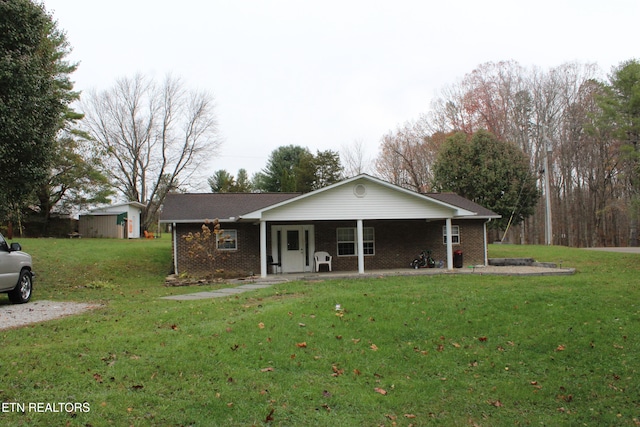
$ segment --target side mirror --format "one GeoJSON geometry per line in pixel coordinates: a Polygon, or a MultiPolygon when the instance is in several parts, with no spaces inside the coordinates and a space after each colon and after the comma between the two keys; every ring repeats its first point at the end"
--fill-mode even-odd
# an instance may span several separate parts
{"type": "Polygon", "coordinates": [[[15,243],[11,243],[10,247],[10,251],[21,251],[22,249],[20,244],[16,242],[15,243]]]}

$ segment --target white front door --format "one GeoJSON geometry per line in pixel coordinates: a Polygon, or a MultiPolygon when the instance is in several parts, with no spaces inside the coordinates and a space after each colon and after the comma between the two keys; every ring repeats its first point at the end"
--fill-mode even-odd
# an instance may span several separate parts
{"type": "Polygon", "coordinates": [[[292,273],[312,271],[313,267],[314,238],[313,225],[286,225],[282,226],[272,226],[272,239],[273,257],[281,260],[282,268],[282,273],[292,273]]]}

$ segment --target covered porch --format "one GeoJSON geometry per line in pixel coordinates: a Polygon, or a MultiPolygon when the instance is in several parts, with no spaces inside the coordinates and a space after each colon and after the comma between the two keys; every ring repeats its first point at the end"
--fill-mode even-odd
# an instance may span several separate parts
{"type": "MultiPolygon", "coordinates": [[[[454,227],[452,218],[444,218],[440,220],[366,220],[360,219],[352,220],[300,222],[260,221],[260,276],[264,278],[269,274],[287,273],[302,274],[331,271],[340,274],[345,272],[363,274],[369,271],[388,269],[405,270],[421,250],[430,250],[442,266],[448,270],[453,270],[453,251],[459,241],[459,225],[454,227]],[[327,252],[331,258],[331,264],[316,266],[313,255],[318,252],[327,252]]],[[[471,243],[473,234],[484,240],[484,223],[480,223],[479,228],[483,232],[473,231],[471,227],[467,227],[467,241],[471,243]]],[[[482,253],[481,259],[475,259],[477,263],[486,264],[486,254],[482,253]]]]}

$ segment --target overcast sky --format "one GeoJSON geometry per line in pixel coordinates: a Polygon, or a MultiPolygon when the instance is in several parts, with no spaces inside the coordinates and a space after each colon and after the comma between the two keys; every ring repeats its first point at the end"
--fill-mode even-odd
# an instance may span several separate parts
{"type": "Polygon", "coordinates": [[[211,163],[207,170],[225,169],[234,175],[243,167],[252,175],[264,168],[269,154],[279,146],[293,144],[316,150],[337,150],[358,140],[364,143],[369,156],[376,157],[381,135],[429,110],[430,102],[443,87],[454,83],[482,63],[515,60],[525,67],[536,66],[546,69],[568,62],[597,63],[605,74],[624,60],[639,58],[638,27],[640,0],[515,1],[477,0],[302,1],[236,0],[43,0],[47,10],[52,13],[73,48],[70,60],[81,62],[74,76],[76,90],[107,89],[120,77],[132,77],[137,71],[161,81],[168,72],[183,78],[189,87],[211,91],[215,95],[220,129],[225,141],[218,156],[211,163]]]}

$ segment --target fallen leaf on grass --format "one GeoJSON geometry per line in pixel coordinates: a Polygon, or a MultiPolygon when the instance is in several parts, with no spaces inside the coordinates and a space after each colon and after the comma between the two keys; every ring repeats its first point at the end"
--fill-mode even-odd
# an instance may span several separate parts
{"type": "Polygon", "coordinates": [[[333,372],[332,376],[336,377],[341,375],[344,373],[344,369],[339,369],[336,365],[332,365],[332,368],[333,372]]]}
{"type": "Polygon", "coordinates": [[[487,403],[495,407],[501,407],[504,405],[498,400],[493,401],[489,400],[491,401],[487,401],[487,403]]]}
{"type": "Polygon", "coordinates": [[[172,330],[177,330],[179,329],[177,325],[176,324],[172,324],[171,327],[172,330]]]}
{"type": "Polygon", "coordinates": [[[103,381],[102,376],[100,374],[96,373],[93,376],[96,381],[100,383],[104,382],[103,381]]]}
{"type": "Polygon", "coordinates": [[[404,414],[404,417],[407,418],[411,419],[416,418],[416,415],[412,414],[404,414]]]}
{"type": "Polygon", "coordinates": [[[296,346],[300,348],[305,348],[307,347],[307,343],[305,342],[300,342],[302,343],[297,343],[296,346]]]}
{"type": "Polygon", "coordinates": [[[260,329],[264,329],[265,327],[264,323],[262,322],[261,321],[258,325],[258,326],[260,329]]]}
{"type": "Polygon", "coordinates": [[[387,391],[381,388],[376,387],[375,389],[374,387],[374,391],[382,395],[387,395],[387,391]]]}
{"type": "Polygon", "coordinates": [[[555,351],[563,351],[567,348],[563,345],[558,345],[558,346],[555,351]]]}
{"type": "Polygon", "coordinates": [[[261,372],[273,372],[274,370],[274,368],[272,367],[269,367],[261,369],[261,372]]]}
{"type": "Polygon", "coordinates": [[[487,337],[485,336],[481,337],[479,337],[478,340],[482,342],[486,342],[487,341],[487,337]]]}
{"type": "Polygon", "coordinates": [[[270,423],[268,422],[274,421],[273,415],[275,411],[275,410],[273,407],[265,419],[265,423],[270,423]]]}
{"type": "Polygon", "coordinates": [[[370,346],[371,350],[376,351],[378,350],[378,347],[374,344],[373,344],[370,346]]]}

